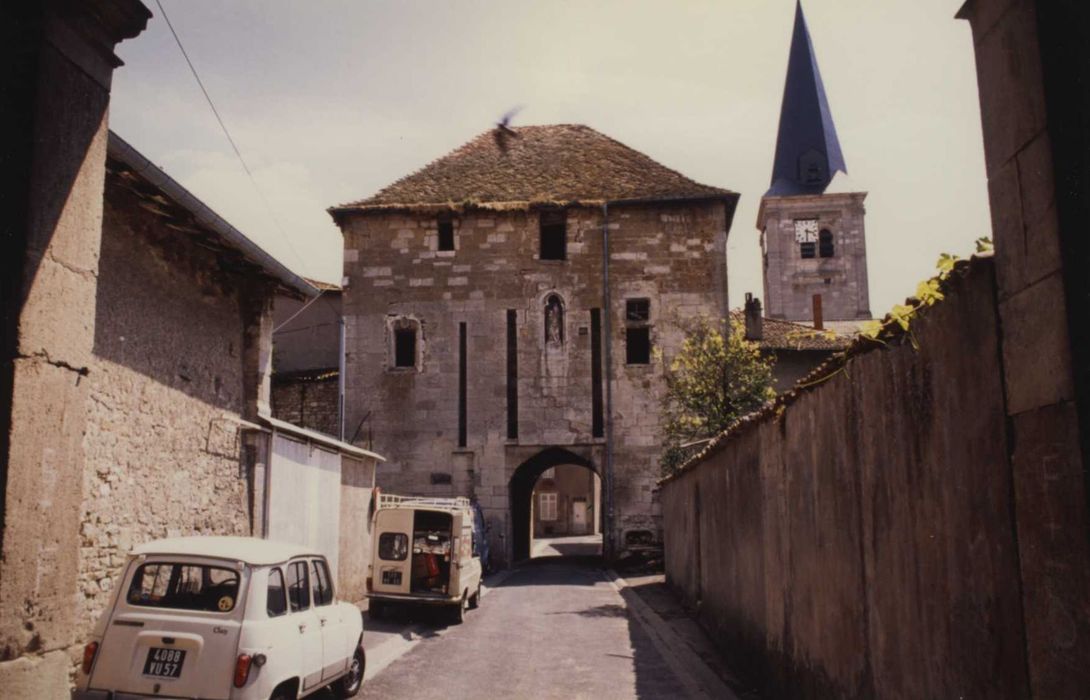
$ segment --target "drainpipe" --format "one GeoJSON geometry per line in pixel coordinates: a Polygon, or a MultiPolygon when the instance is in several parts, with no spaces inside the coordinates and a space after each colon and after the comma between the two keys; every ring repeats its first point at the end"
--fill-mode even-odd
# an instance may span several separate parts
{"type": "Polygon", "coordinates": [[[609,201],[602,204],[602,250],[603,284],[602,298],[604,322],[603,332],[604,336],[605,390],[605,433],[606,441],[604,473],[607,528],[605,534],[604,553],[608,561],[615,555],[614,543],[615,524],[614,519],[613,434],[612,391],[612,314],[609,269],[609,201]]]}

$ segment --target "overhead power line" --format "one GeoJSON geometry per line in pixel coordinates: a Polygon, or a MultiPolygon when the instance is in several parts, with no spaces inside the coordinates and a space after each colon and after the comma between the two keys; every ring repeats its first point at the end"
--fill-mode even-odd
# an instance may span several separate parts
{"type": "Polygon", "coordinates": [[[273,211],[268,199],[256,181],[239,148],[231,135],[182,43],[167,14],[161,0],[155,1],[176,43],[211,110],[248,177],[263,203],[270,219],[300,265],[304,265],[304,260],[292,243],[290,238],[281,226],[273,211]]]}

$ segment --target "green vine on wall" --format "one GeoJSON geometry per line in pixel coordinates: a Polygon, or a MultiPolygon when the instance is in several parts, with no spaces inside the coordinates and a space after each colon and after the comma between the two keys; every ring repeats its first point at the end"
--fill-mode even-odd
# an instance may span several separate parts
{"type": "MultiPolygon", "coordinates": [[[[860,335],[873,341],[884,342],[881,337],[891,332],[903,332],[907,335],[914,348],[918,348],[918,344],[911,330],[911,324],[923,309],[931,306],[944,299],[943,286],[953,273],[960,258],[954,254],[942,253],[936,264],[938,274],[919,283],[914,296],[903,304],[895,305],[884,318],[867,322],[860,328],[860,335]]],[[[989,237],[981,237],[975,240],[976,254],[989,254],[993,252],[993,243],[989,237]]]]}

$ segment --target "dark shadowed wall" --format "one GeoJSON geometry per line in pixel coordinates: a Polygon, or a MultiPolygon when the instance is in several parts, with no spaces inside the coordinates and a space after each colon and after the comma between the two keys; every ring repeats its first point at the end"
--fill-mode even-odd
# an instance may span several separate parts
{"type": "Polygon", "coordinates": [[[992,262],[976,260],[965,277],[954,279],[945,302],[928,310],[912,327],[919,349],[907,342],[855,356],[844,370],[775,413],[731,433],[706,459],[662,486],[668,580],[699,613],[718,641],[772,697],[1023,697],[1028,693],[1018,560],[1012,516],[1012,475],[1009,460],[992,262]]]}

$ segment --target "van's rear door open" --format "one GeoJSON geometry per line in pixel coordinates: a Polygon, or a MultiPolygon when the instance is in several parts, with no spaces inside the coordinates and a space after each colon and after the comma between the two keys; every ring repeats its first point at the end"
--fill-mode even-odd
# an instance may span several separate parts
{"type": "Polygon", "coordinates": [[[372,587],[375,594],[383,593],[405,595],[410,593],[411,578],[413,523],[413,509],[389,508],[378,510],[376,514],[375,531],[377,538],[375,550],[372,587]]]}

